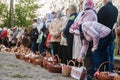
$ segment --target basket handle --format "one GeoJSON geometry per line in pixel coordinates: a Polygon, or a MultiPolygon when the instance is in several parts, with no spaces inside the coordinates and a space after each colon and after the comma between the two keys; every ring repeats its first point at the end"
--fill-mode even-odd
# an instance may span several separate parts
{"type": "Polygon", "coordinates": [[[46,53],[45,53],[47,58],[51,56],[51,55],[47,50],[46,53]]]}
{"type": "Polygon", "coordinates": [[[56,54],[53,56],[56,57],[59,64],[61,62],[60,59],[60,57],[56,54]]]}
{"type": "Polygon", "coordinates": [[[114,67],[114,64],[112,62],[106,61],[104,62],[99,66],[98,71],[100,71],[100,69],[104,64],[108,63],[113,65],[114,67]]]}
{"type": "Polygon", "coordinates": [[[69,60],[67,63],[68,66],[70,63],[73,63],[73,66],[75,66],[75,62],[73,60],[69,60]]]}

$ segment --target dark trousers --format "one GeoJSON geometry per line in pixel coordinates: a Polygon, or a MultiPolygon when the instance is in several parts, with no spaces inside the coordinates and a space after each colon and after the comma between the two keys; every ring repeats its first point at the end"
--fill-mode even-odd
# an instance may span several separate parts
{"type": "Polygon", "coordinates": [[[60,52],[61,50],[60,46],[60,42],[51,42],[53,52],[54,56],[56,53],[61,59],[61,52],[60,52]]]}
{"type": "Polygon", "coordinates": [[[92,75],[93,74],[92,69],[93,71],[93,67],[92,63],[93,65],[92,60],[92,54],[91,49],[93,45],[93,42],[89,42],[89,45],[88,50],[84,61],[85,65],[86,69],[87,67],[87,73],[88,75],[92,75]]]}
{"type": "Polygon", "coordinates": [[[9,43],[8,38],[4,38],[6,39],[2,39],[2,44],[6,46],[7,47],[9,47],[9,43]]]}
{"type": "MultiPolygon", "coordinates": [[[[114,38],[112,42],[109,46],[108,45],[107,52],[109,54],[105,55],[108,56],[106,58],[107,60],[105,61],[109,61],[113,63],[114,63],[114,38]]],[[[111,72],[113,72],[113,65],[109,64],[107,64],[107,70],[111,72]]]]}
{"type": "Polygon", "coordinates": [[[65,64],[67,64],[67,46],[61,45],[61,51],[62,55],[61,62],[65,64]]]}
{"type": "Polygon", "coordinates": [[[33,52],[34,54],[37,50],[37,45],[36,41],[32,41],[31,44],[31,49],[33,52]]]}
{"type": "Polygon", "coordinates": [[[0,44],[2,44],[2,39],[0,39],[0,44]]]}
{"type": "Polygon", "coordinates": [[[42,40],[38,45],[38,49],[40,53],[45,52],[46,48],[45,44],[46,40],[46,39],[43,35],[42,40]]]}
{"type": "MultiPolygon", "coordinates": [[[[102,39],[100,39],[99,44],[97,50],[94,51],[92,55],[93,63],[93,73],[95,73],[99,67],[101,63],[102,63],[106,60],[107,60],[109,52],[108,54],[107,50],[108,46],[112,43],[113,36],[111,32],[108,36],[102,39]]],[[[105,70],[104,69],[104,67],[101,67],[101,71],[105,70]]]]}
{"type": "Polygon", "coordinates": [[[69,35],[69,37],[67,37],[67,60],[72,60],[72,55],[73,43],[73,35],[69,35]]]}

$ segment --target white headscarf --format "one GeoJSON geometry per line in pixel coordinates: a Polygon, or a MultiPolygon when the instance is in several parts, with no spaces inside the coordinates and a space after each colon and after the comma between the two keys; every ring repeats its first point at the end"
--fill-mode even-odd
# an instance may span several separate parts
{"type": "Polygon", "coordinates": [[[0,28],[0,32],[1,31],[4,29],[0,28]]]}
{"type": "Polygon", "coordinates": [[[4,31],[7,30],[7,27],[4,27],[3,29],[4,31]]]}
{"type": "Polygon", "coordinates": [[[52,19],[51,14],[48,13],[46,16],[46,23],[45,21],[46,27],[48,27],[51,22],[52,19]]]}
{"type": "Polygon", "coordinates": [[[42,18],[38,18],[38,22],[39,24],[37,28],[39,33],[40,33],[42,28],[43,28],[44,24],[44,22],[42,18]]]}

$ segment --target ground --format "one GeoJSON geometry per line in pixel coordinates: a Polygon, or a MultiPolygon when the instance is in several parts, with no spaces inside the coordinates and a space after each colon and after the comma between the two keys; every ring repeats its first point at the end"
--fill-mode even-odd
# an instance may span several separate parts
{"type": "Polygon", "coordinates": [[[21,60],[19,60],[15,58],[14,54],[4,53],[5,52],[0,52],[0,80],[74,80],[76,79],[65,77],[64,77],[60,74],[53,73],[49,73],[48,71],[43,68],[42,68],[38,65],[34,65],[21,60]]]}

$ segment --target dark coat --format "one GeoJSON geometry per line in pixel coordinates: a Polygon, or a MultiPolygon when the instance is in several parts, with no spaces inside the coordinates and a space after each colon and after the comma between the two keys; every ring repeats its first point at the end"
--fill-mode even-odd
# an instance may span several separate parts
{"type": "Polygon", "coordinates": [[[30,31],[30,38],[32,42],[36,42],[38,38],[38,33],[39,35],[37,28],[33,29],[30,31]]]}
{"type": "Polygon", "coordinates": [[[71,34],[69,31],[69,29],[74,22],[74,21],[78,14],[75,12],[74,14],[70,15],[70,17],[65,29],[64,28],[63,32],[66,36],[70,36],[71,34]]]}
{"type": "Polygon", "coordinates": [[[118,13],[118,9],[111,3],[113,2],[110,2],[108,3],[104,6],[98,11],[98,22],[110,28],[111,29],[113,29],[113,26],[117,20],[118,13]]]}

